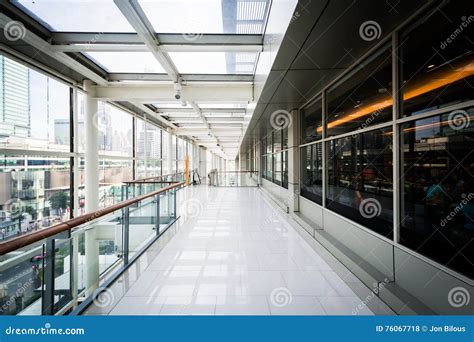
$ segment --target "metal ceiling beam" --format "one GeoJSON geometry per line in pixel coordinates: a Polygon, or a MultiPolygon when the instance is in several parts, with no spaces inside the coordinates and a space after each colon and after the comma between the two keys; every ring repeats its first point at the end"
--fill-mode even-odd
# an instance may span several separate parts
{"type": "MultiPolygon", "coordinates": [[[[181,74],[182,80],[186,82],[253,82],[254,76],[250,74],[231,74],[233,75],[225,74],[181,74]]],[[[170,77],[166,74],[146,73],[110,73],[108,76],[108,80],[112,82],[117,81],[152,81],[163,82],[170,81],[170,77]]]]}
{"type": "Polygon", "coordinates": [[[166,119],[159,115],[158,115],[149,108],[141,103],[131,102],[132,104],[141,110],[155,118],[164,123],[167,127],[171,127],[172,129],[176,129],[177,127],[175,124],[166,119]]]}
{"type": "MultiPolygon", "coordinates": [[[[191,46],[208,45],[229,46],[233,45],[248,46],[263,45],[263,36],[259,34],[201,34],[197,39],[191,40],[183,34],[158,34],[154,33],[154,39],[164,45],[182,45],[191,46]]],[[[143,40],[135,33],[110,33],[98,32],[82,33],[60,32],[52,32],[51,44],[56,45],[81,44],[86,44],[90,46],[97,44],[120,44],[124,45],[135,44],[143,44],[143,40]]]]}
{"type": "Polygon", "coordinates": [[[159,41],[155,35],[153,27],[147,18],[145,14],[136,0],[114,0],[114,2],[130,24],[135,30],[140,38],[162,66],[173,82],[179,82],[180,80],[177,69],[168,55],[164,53],[159,46],[159,41]]]}
{"type": "MultiPolygon", "coordinates": [[[[202,44],[198,45],[173,44],[169,45],[160,45],[161,52],[238,52],[257,53],[263,51],[263,45],[259,44],[251,45],[226,45],[206,45],[202,44]]],[[[92,44],[84,44],[62,45],[53,45],[54,50],[64,52],[89,52],[93,51],[100,52],[148,52],[149,50],[147,46],[143,44],[105,44],[96,43],[92,44]]]]}
{"type": "MultiPolygon", "coordinates": [[[[79,73],[83,75],[87,78],[98,84],[102,85],[106,85],[107,81],[102,77],[74,59],[62,52],[55,51],[49,43],[38,36],[34,33],[27,29],[25,29],[25,33],[22,39],[25,43],[29,45],[61,63],[79,73]]],[[[0,12],[0,28],[4,29],[7,24],[12,22],[12,19],[0,12]]]]}
{"type": "MultiPolygon", "coordinates": [[[[153,85],[132,85],[110,86],[100,86],[96,87],[96,96],[98,99],[112,101],[126,101],[146,103],[152,103],[158,101],[176,102],[178,108],[179,104],[174,98],[175,92],[173,84],[157,84],[153,85]]],[[[229,102],[249,102],[253,101],[253,86],[246,84],[230,84],[225,87],[213,84],[207,85],[194,85],[183,85],[181,93],[183,98],[188,101],[199,101],[204,102],[208,101],[229,102]]]]}
{"type": "MultiPolygon", "coordinates": [[[[243,108],[233,109],[227,109],[223,108],[219,109],[211,109],[201,108],[202,113],[207,114],[211,113],[214,114],[245,114],[246,112],[247,111],[243,108]]],[[[159,106],[155,106],[158,110],[160,113],[167,114],[183,114],[185,115],[189,113],[195,113],[195,110],[191,108],[160,108],[159,106]]]]}

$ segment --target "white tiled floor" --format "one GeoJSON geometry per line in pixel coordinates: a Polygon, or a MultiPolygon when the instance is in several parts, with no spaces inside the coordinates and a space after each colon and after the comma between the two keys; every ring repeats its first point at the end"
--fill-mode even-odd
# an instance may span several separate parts
{"type": "Polygon", "coordinates": [[[343,281],[324,259],[313,250],[286,220],[285,216],[272,206],[257,188],[212,188],[204,186],[197,186],[180,191],[178,203],[183,203],[177,212],[182,215],[176,235],[169,241],[160,253],[145,253],[112,287],[110,291],[112,299],[104,306],[93,304],[86,314],[146,314],[159,315],[176,314],[193,315],[197,314],[212,315],[304,315],[373,314],[352,290],[350,285],[363,286],[355,277],[343,277],[350,282],[343,281]]]}

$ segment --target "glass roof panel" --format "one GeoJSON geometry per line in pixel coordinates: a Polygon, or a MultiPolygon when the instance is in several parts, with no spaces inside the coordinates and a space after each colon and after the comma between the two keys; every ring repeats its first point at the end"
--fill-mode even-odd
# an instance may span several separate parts
{"type": "Polygon", "coordinates": [[[245,109],[247,106],[247,104],[245,103],[237,104],[239,103],[198,103],[198,106],[203,109],[236,109],[241,108],[245,109]]]}
{"type": "Polygon", "coordinates": [[[16,0],[12,2],[54,32],[135,32],[112,0],[16,0]]]}
{"type": "Polygon", "coordinates": [[[148,52],[88,52],[84,54],[100,65],[109,72],[118,73],[165,73],[165,71],[153,55],[152,53],[148,52]]]}
{"type": "Polygon", "coordinates": [[[185,105],[187,106],[183,106],[182,107],[181,102],[176,101],[178,102],[171,103],[167,102],[153,102],[152,105],[157,108],[162,109],[177,109],[188,108],[192,108],[191,105],[187,104],[185,105]]]}
{"type": "Polygon", "coordinates": [[[223,52],[170,52],[169,54],[175,65],[180,73],[189,74],[252,74],[254,69],[255,64],[257,57],[257,53],[245,53],[223,52]],[[250,66],[246,69],[240,69],[242,65],[250,66]]]}
{"type": "MultiPolygon", "coordinates": [[[[263,34],[269,6],[270,0],[160,0],[139,0],[139,3],[157,33],[216,33],[220,34],[224,33],[235,34],[263,34]],[[175,19],[178,13],[179,19],[175,19]]],[[[196,39],[195,35],[192,39],[196,39]]]]}

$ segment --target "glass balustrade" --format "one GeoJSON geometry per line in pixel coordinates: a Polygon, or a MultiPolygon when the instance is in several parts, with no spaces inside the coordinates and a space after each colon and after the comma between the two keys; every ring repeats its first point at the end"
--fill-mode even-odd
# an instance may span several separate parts
{"type": "MultiPolygon", "coordinates": [[[[25,240],[26,246],[9,251],[0,256],[0,315],[44,315],[63,314],[73,311],[80,303],[97,295],[97,289],[112,281],[176,221],[176,192],[182,187],[182,183],[156,183],[140,184],[143,195],[139,198],[135,198],[139,192],[136,184],[126,186],[130,200],[69,221],[59,233],[30,244],[25,240]],[[79,220],[78,224],[74,225],[74,220],[79,220]]],[[[23,239],[31,236],[21,236],[16,239],[23,239]]],[[[11,240],[3,244],[16,243],[11,240]]],[[[28,241],[36,241],[32,238],[28,241]]]]}

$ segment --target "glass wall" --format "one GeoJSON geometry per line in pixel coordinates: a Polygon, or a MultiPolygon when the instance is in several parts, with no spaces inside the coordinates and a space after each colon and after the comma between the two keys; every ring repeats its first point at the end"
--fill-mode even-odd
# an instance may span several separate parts
{"type": "MultiPolygon", "coordinates": [[[[83,214],[85,209],[84,175],[85,129],[85,97],[80,91],[76,92],[75,110],[77,114],[77,122],[73,125],[73,113],[70,106],[74,93],[69,86],[5,57],[0,55],[0,239],[5,239],[35,229],[44,228],[68,219],[73,215],[73,203],[77,204],[77,214],[83,214]],[[77,165],[77,189],[71,187],[74,170],[71,163],[74,158],[77,165]],[[77,145],[71,139],[72,129],[77,129],[77,145]],[[71,201],[72,192],[77,201],[71,201]]],[[[163,159],[172,158],[174,166],[184,170],[185,151],[191,147],[184,140],[173,137],[174,152],[168,157],[166,132],[148,122],[108,103],[98,102],[97,127],[99,134],[99,201],[101,208],[121,200],[120,189],[122,182],[138,178],[162,174],[163,159]]]]}
{"type": "Polygon", "coordinates": [[[402,176],[400,185],[401,191],[401,212],[400,243],[405,246],[451,269],[473,278],[474,240],[474,110],[473,73],[474,54],[468,41],[467,31],[454,39],[440,42],[440,37],[450,37],[455,32],[459,32],[459,22],[451,22],[446,18],[463,18],[463,9],[453,4],[449,4],[440,11],[435,12],[424,22],[402,33],[403,86],[402,91],[404,101],[401,116],[410,120],[400,125],[401,147],[401,155],[400,172],[402,176]]]}
{"type": "Polygon", "coordinates": [[[392,166],[392,137],[391,128],[384,128],[332,140],[327,143],[328,155],[328,176],[326,201],[328,208],[343,215],[388,238],[393,238],[393,189],[392,166]]]}
{"type": "Polygon", "coordinates": [[[301,195],[306,198],[311,200],[321,205],[323,193],[322,192],[323,170],[322,159],[322,143],[318,143],[316,144],[308,145],[301,148],[301,172],[302,170],[301,179],[301,195]]]}
{"type": "Polygon", "coordinates": [[[301,195],[363,226],[372,232],[465,276],[473,278],[474,236],[474,129],[472,121],[474,113],[473,70],[474,56],[466,31],[460,29],[460,23],[447,18],[465,18],[461,8],[452,2],[399,32],[400,39],[396,66],[392,66],[392,46],[382,46],[321,94],[319,98],[301,112],[301,195]],[[393,114],[393,67],[399,69],[400,81],[399,85],[400,110],[393,114]],[[393,178],[393,154],[398,155],[399,180],[393,178]],[[400,198],[399,212],[393,211],[395,198],[400,198]],[[394,214],[400,223],[394,235],[394,214]],[[394,196],[394,183],[399,186],[399,196],[394,196]],[[446,41],[439,40],[443,37],[449,37],[446,41]],[[322,105],[324,97],[327,109],[322,105]],[[326,123],[321,125],[324,116],[326,123]]]}
{"type": "Polygon", "coordinates": [[[288,128],[284,128],[275,130],[261,140],[263,153],[261,162],[262,164],[262,177],[265,179],[283,187],[288,189],[288,151],[287,153],[288,145],[288,128]]]}

